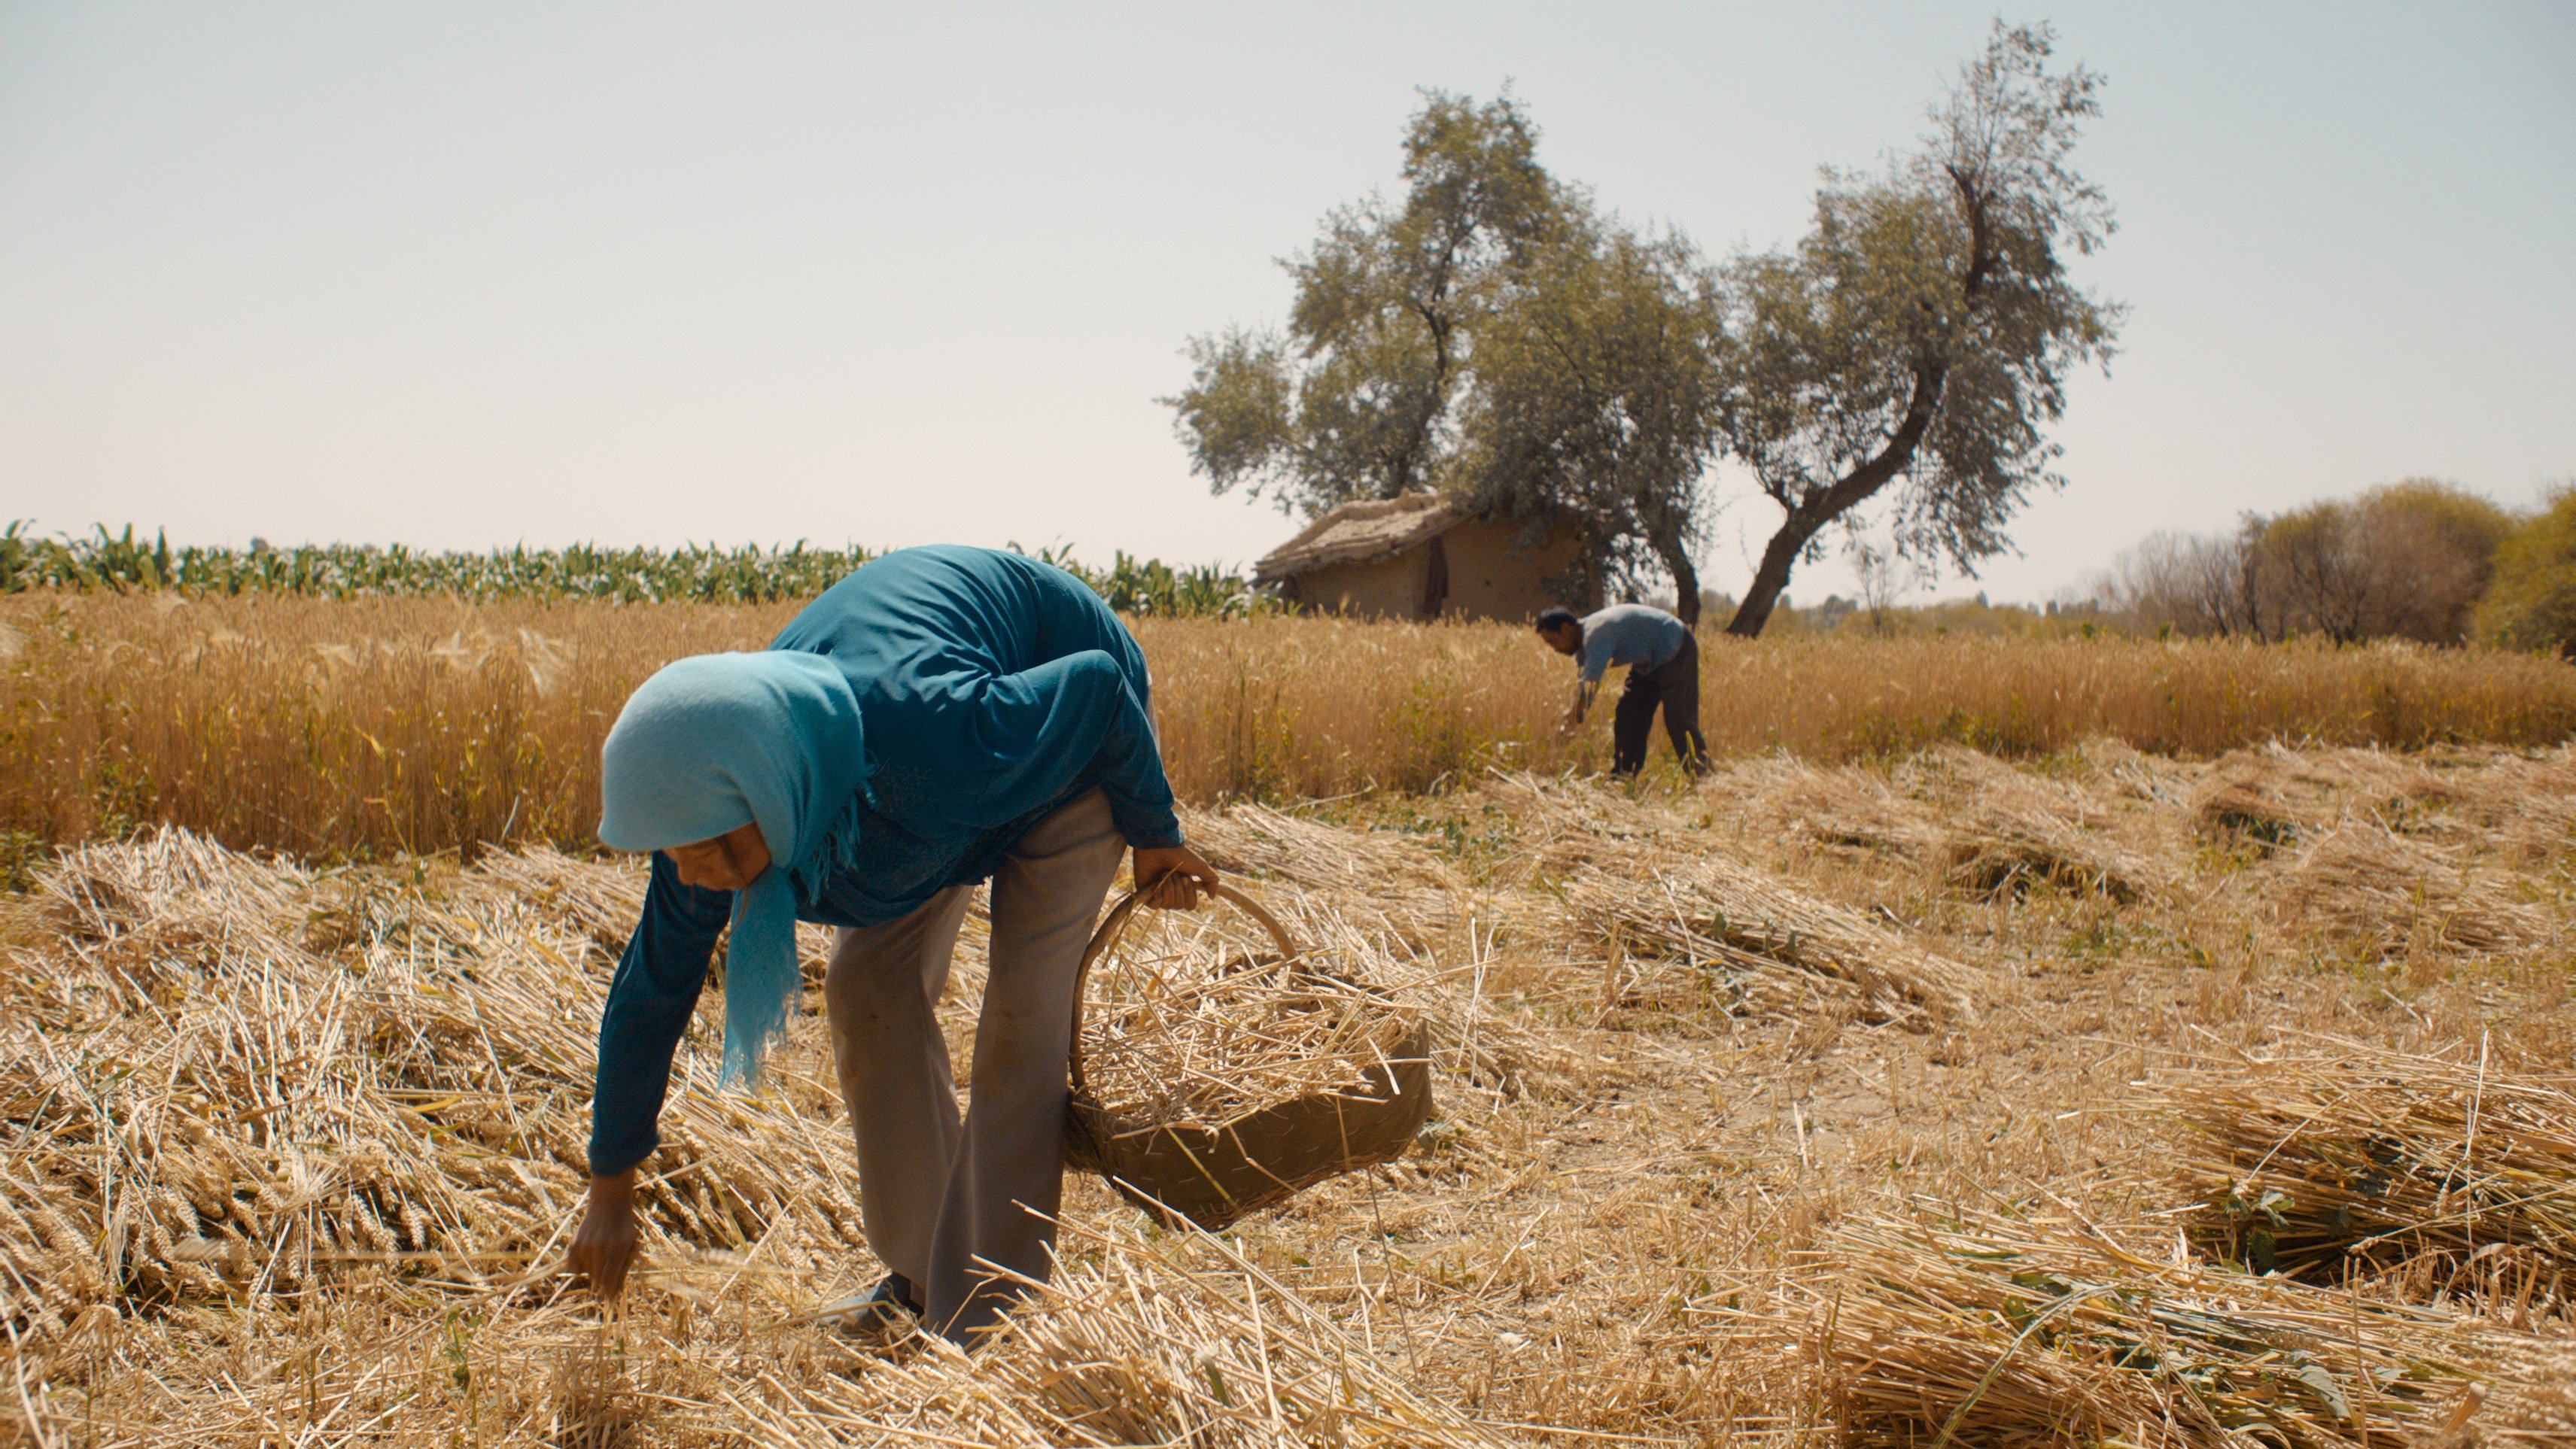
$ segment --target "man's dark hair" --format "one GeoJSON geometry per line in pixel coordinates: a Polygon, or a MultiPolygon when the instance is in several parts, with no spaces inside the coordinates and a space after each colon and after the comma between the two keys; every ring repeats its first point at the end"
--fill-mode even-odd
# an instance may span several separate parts
{"type": "Polygon", "coordinates": [[[1551,633],[1561,628],[1580,628],[1580,620],[1570,609],[1559,606],[1546,608],[1538,614],[1535,623],[1536,630],[1542,634],[1551,633]]]}

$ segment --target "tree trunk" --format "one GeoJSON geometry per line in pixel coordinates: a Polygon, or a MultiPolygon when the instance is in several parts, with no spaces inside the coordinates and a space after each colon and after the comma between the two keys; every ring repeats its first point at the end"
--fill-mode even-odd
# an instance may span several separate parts
{"type": "Polygon", "coordinates": [[[1800,520],[1793,516],[1768,542],[1759,567],[1726,631],[1730,634],[1747,638],[1759,637],[1787,585],[1797,557],[1813,533],[1813,528],[1800,528],[1800,520]]]}
{"type": "Polygon", "coordinates": [[[1792,509],[1766,547],[1762,562],[1727,632],[1742,637],[1757,637],[1767,622],[1801,552],[1826,525],[1872,497],[1910,463],[1940,403],[1947,368],[1934,363],[1918,371],[1907,414],[1877,454],[1821,492],[1809,496],[1792,509]]]}
{"type": "Polygon", "coordinates": [[[1678,538],[1655,540],[1655,551],[1676,585],[1676,601],[1675,616],[1687,626],[1696,629],[1700,613],[1700,589],[1698,576],[1686,550],[1678,538]]]}

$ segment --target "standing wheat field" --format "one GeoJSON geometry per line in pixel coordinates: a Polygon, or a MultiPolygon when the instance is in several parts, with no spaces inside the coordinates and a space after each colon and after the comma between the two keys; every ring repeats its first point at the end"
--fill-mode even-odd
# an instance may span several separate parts
{"type": "MultiPolygon", "coordinates": [[[[629,604],[28,593],[0,600],[0,829],[51,842],[113,837],[143,824],[180,824],[228,843],[319,856],[443,851],[511,841],[579,846],[597,820],[597,747],[627,694],[658,666],[688,653],[763,647],[795,605],[629,604]]],[[[1895,758],[1941,742],[2031,758],[2104,737],[2150,752],[2204,757],[2272,740],[2409,749],[2438,744],[2552,745],[2576,729],[2576,669],[2536,656],[2395,646],[2349,649],[2113,640],[1881,639],[1837,636],[1775,641],[1704,640],[1705,731],[1721,758],[1781,751],[1821,762],[1895,758]]],[[[1450,788],[1493,770],[1592,773],[1608,766],[1607,726],[1568,740],[1553,732],[1572,674],[1527,631],[1501,624],[1394,624],[1276,618],[1133,620],[1154,672],[1156,710],[1175,789],[1193,802],[1286,801],[1450,788]]]]}

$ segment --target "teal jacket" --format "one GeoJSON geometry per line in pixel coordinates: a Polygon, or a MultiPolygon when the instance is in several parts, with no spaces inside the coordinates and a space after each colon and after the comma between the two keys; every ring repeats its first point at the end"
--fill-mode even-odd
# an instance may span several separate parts
{"type": "MultiPolygon", "coordinates": [[[[1177,846],[1183,839],[1149,716],[1150,680],[1141,651],[1116,615],[1077,578],[1019,554],[953,546],[898,550],[866,565],[818,597],[769,646],[824,656],[843,671],[860,703],[869,774],[839,815],[813,878],[791,873],[800,920],[856,928],[898,920],[947,887],[987,880],[1022,834],[1057,807],[1098,786],[1123,836],[1138,848],[1177,846]]],[[[596,1175],[624,1172],[653,1151],[672,1058],[700,994],[713,945],[732,912],[732,893],[689,888],[657,852],[641,918],[614,976],[602,1022],[590,1165],[596,1175]]]]}

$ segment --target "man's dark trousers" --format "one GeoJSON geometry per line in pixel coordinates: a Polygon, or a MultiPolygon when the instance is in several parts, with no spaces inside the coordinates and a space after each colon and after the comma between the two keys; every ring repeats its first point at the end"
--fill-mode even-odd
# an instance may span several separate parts
{"type": "Polygon", "coordinates": [[[1678,760],[1695,775],[1705,771],[1707,750],[1698,721],[1699,686],[1698,647],[1693,637],[1668,661],[1651,669],[1630,667],[1614,713],[1614,773],[1629,776],[1641,771],[1647,754],[1651,725],[1658,705],[1662,707],[1667,732],[1678,760]]]}

